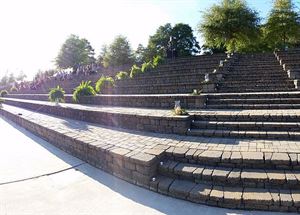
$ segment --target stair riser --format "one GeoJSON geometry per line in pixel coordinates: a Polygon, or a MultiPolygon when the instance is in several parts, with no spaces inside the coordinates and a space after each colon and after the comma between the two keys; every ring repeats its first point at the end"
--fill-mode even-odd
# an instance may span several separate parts
{"type": "Polygon", "coordinates": [[[178,172],[170,171],[167,169],[163,168],[159,168],[159,174],[168,177],[175,179],[179,179],[191,181],[195,183],[199,183],[204,184],[218,186],[229,186],[245,188],[259,188],[282,189],[289,189],[300,190],[300,182],[296,180],[295,181],[279,180],[259,179],[260,178],[252,179],[246,178],[240,179],[242,178],[237,178],[231,179],[225,176],[204,175],[200,175],[196,176],[192,174],[184,172],[178,172]]]}
{"type": "Polygon", "coordinates": [[[250,104],[254,105],[259,104],[300,104],[300,99],[280,100],[271,99],[261,100],[249,100],[245,99],[235,100],[217,100],[209,99],[208,101],[208,105],[226,105],[237,104],[241,105],[246,104],[250,104]]]}
{"type": "Polygon", "coordinates": [[[234,94],[230,95],[226,94],[216,95],[208,95],[208,100],[223,99],[274,99],[272,98],[281,99],[285,99],[289,98],[294,99],[292,98],[299,99],[300,97],[300,93],[296,93],[296,92],[294,93],[283,93],[273,94],[275,93],[269,94],[234,94]]]}
{"type": "Polygon", "coordinates": [[[284,134],[269,134],[268,136],[267,132],[261,133],[251,133],[247,131],[231,132],[233,131],[227,130],[218,130],[215,132],[207,132],[206,130],[194,132],[192,128],[191,130],[187,132],[188,135],[193,136],[213,137],[238,138],[255,139],[253,138],[257,139],[284,140],[300,140],[300,134],[291,136],[288,133],[284,134]]]}
{"type": "Polygon", "coordinates": [[[300,122],[300,116],[279,116],[281,115],[275,116],[271,116],[273,117],[268,116],[264,117],[265,116],[259,116],[251,115],[253,116],[243,115],[235,116],[219,115],[213,116],[215,115],[194,115],[194,120],[197,121],[197,120],[202,121],[240,121],[245,122],[249,121],[254,122],[300,122]]]}
{"type": "Polygon", "coordinates": [[[243,104],[245,105],[210,105],[210,104],[206,106],[206,108],[211,109],[236,109],[240,110],[245,109],[255,109],[259,110],[272,109],[299,109],[300,107],[300,105],[296,104],[291,104],[279,105],[281,104],[275,105],[277,104],[270,105],[266,105],[260,104],[262,105],[257,104],[251,105],[252,104],[247,105],[243,104]]]}
{"type": "Polygon", "coordinates": [[[299,125],[286,125],[282,126],[278,125],[269,125],[249,124],[248,125],[242,124],[228,124],[218,125],[206,123],[192,123],[192,128],[201,129],[211,129],[226,130],[230,130],[249,131],[299,131],[300,129],[300,122],[299,125]]]}

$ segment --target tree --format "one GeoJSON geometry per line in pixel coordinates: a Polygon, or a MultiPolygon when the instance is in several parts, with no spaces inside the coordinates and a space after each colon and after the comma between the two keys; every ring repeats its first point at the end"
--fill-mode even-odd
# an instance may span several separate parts
{"type": "Polygon", "coordinates": [[[130,64],[132,64],[134,60],[133,59],[133,53],[129,42],[125,36],[119,35],[114,40],[110,45],[103,50],[103,60],[102,62],[105,67],[112,66],[120,66],[130,64]]]}
{"type": "Polygon", "coordinates": [[[147,57],[147,50],[148,52],[147,48],[146,48],[141,44],[139,44],[134,54],[135,58],[135,62],[138,64],[142,64],[142,63],[147,61],[146,55],[147,57]]]}
{"type": "Polygon", "coordinates": [[[86,65],[94,62],[95,61],[94,54],[94,50],[88,40],[84,38],[79,38],[78,36],[74,35],[70,35],[69,37],[62,46],[58,55],[56,58],[56,63],[58,67],[63,69],[72,68],[75,72],[79,66],[82,65],[86,65]]]}
{"type": "Polygon", "coordinates": [[[276,0],[270,13],[268,17],[267,22],[264,27],[265,39],[266,42],[269,46],[273,50],[277,48],[284,48],[287,46],[291,46],[293,47],[300,43],[300,18],[299,14],[295,11],[295,7],[291,0],[276,0]]]}
{"type": "Polygon", "coordinates": [[[259,25],[260,19],[257,12],[248,8],[244,0],[223,0],[220,5],[213,5],[208,11],[203,13],[203,20],[200,24],[198,29],[199,33],[203,35],[205,43],[208,47],[223,48],[224,45],[229,52],[239,51],[247,51],[247,47],[252,44],[257,42],[259,38],[259,25]]]}
{"type": "Polygon", "coordinates": [[[189,25],[180,23],[174,26],[172,30],[172,34],[173,44],[177,52],[178,56],[190,56],[194,54],[199,52],[200,48],[200,47],[196,39],[196,37],[194,37],[192,28],[189,25]]]}
{"type": "Polygon", "coordinates": [[[22,71],[20,71],[16,78],[17,81],[22,81],[28,76],[22,71]]]}
{"type": "Polygon", "coordinates": [[[161,56],[165,56],[168,49],[170,45],[170,39],[172,39],[172,44],[173,48],[177,51],[178,56],[182,57],[183,56],[189,56],[199,52],[200,48],[198,43],[195,36],[194,37],[192,28],[188,24],[179,23],[172,27],[170,23],[168,23],[159,27],[154,35],[150,36],[146,53],[146,59],[149,60],[158,55],[161,56]]]}

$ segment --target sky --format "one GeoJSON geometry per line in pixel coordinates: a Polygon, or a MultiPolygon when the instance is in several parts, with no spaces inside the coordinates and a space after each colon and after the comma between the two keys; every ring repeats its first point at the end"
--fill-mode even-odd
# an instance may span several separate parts
{"type": "MultiPolygon", "coordinates": [[[[54,60],[58,53],[61,46],[70,34],[75,34],[89,40],[97,55],[98,55],[103,45],[111,43],[116,35],[122,34],[127,37],[131,44],[134,50],[139,43],[146,45],[150,35],[153,35],[158,27],[167,23],[175,24],[180,23],[188,24],[194,29],[194,33],[198,38],[201,46],[202,40],[196,29],[198,24],[201,20],[201,12],[206,11],[215,3],[220,2],[220,0],[105,0],[4,0],[0,0],[0,78],[7,72],[11,72],[18,73],[22,70],[30,79],[39,69],[44,70],[55,67],[54,60]]],[[[261,17],[266,17],[272,5],[272,0],[247,0],[249,6],[259,12],[261,17]]],[[[294,1],[300,9],[300,0],[294,0],[294,1]]]]}

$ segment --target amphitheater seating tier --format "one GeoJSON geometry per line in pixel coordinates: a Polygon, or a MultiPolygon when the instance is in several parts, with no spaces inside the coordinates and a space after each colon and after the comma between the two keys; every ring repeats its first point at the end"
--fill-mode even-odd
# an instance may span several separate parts
{"type": "MultiPolygon", "coordinates": [[[[69,153],[97,167],[129,182],[153,191],[192,202],[227,208],[295,212],[300,212],[300,94],[295,85],[295,77],[290,76],[288,70],[297,70],[300,57],[300,50],[290,50],[273,53],[253,54],[235,54],[233,58],[228,58],[223,67],[219,68],[220,60],[226,59],[225,55],[202,56],[169,60],[156,70],[141,74],[133,79],[118,81],[114,94],[107,94],[84,98],[81,104],[74,104],[71,94],[66,95],[66,103],[58,104],[47,102],[47,87],[56,86],[56,82],[46,85],[43,91],[27,92],[28,94],[12,94],[5,97],[5,103],[0,111],[0,115],[20,125],[69,153]],[[216,92],[191,95],[192,89],[201,89],[206,72],[212,74],[214,70],[221,75],[221,79],[209,79],[216,87],[216,92]],[[176,116],[172,111],[175,101],[181,101],[182,107],[186,109],[189,115],[176,116]]],[[[73,80],[62,83],[69,93],[82,80],[73,80]]],[[[92,81],[97,81],[96,75],[92,81]]]]}

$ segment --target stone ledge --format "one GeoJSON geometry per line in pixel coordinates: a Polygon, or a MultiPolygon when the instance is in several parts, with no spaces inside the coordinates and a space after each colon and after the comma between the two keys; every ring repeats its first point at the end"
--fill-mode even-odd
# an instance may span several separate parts
{"type": "MultiPolygon", "coordinates": [[[[61,132],[45,127],[48,125],[41,125],[31,120],[4,110],[0,108],[0,114],[23,127],[24,128],[46,140],[52,144],[66,152],[87,162],[124,180],[144,187],[149,188],[150,182],[153,176],[157,175],[157,168],[159,160],[155,155],[144,153],[115,146],[108,144],[104,144],[90,138],[83,136],[79,136],[75,133],[61,132]]],[[[162,156],[159,153],[158,156],[162,156]]]]}
{"type": "MultiPolygon", "coordinates": [[[[202,108],[205,106],[206,96],[204,95],[185,95],[175,94],[163,95],[155,94],[151,95],[100,95],[83,97],[82,102],[83,104],[100,105],[104,105],[126,107],[131,107],[154,108],[165,108],[172,109],[174,106],[174,101],[180,101],[183,108],[202,108]]],[[[48,94],[9,94],[6,98],[26,99],[33,100],[48,101],[48,94]]],[[[66,95],[64,100],[68,103],[73,103],[72,99],[72,95],[66,95]]]]}
{"type": "Polygon", "coordinates": [[[101,109],[94,106],[90,106],[67,104],[55,105],[51,103],[26,100],[10,99],[6,99],[4,103],[11,105],[33,110],[38,110],[41,112],[83,121],[124,128],[143,131],[147,131],[163,133],[169,133],[185,135],[191,123],[191,116],[174,116],[171,111],[165,110],[141,109],[132,109],[128,108],[126,113],[126,108],[120,108],[115,110],[111,110],[107,107],[101,109]],[[125,113],[122,112],[123,109],[125,113]]]}

